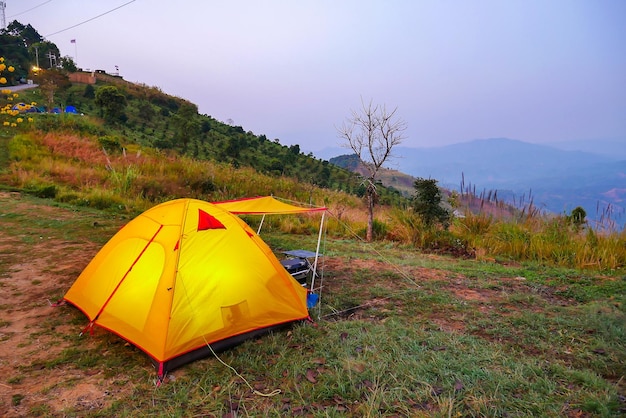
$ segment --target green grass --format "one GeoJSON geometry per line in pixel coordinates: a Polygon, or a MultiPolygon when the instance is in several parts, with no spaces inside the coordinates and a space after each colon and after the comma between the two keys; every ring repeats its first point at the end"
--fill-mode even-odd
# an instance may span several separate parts
{"type": "MultiPolygon", "coordinates": [[[[625,414],[626,334],[626,280],[619,276],[527,263],[509,265],[420,254],[413,249],[384,242],[370,244],[326,238],[323,250],[327,258],[322,297],[315,323],[302,323],[220,353],[218,357],[241,375],[211,356],[171,372],[159,388],[154,385],[156,374],[146,354],[104,330],[78,337],[87,320],[79,311],[69,306],[57,308],[41,323],[29,328],[28,348],[39,352],[39,340],[47,339],[50,355],[24,362],[1,383],[16,388],[6,406],[23,407],[33,415],[56,416],[48,401],[62,391],[89,381],[108,396],[100,408],[88,408],[78,403],[62,411],[65,416],[101,417],[118,416],[239,416],[432,416],[437,417],[460,416],[588,416],[607,417],[625,414]],[[69,376],[43,387],[34,400],[22,386],[49,375],[69,376]]],[[[84,245],[97,249],[127,220],[108,212],[68,206],[49,207],[51,201],[30,197],[0,200],[2,232],[21,250],[16,254],[0,253],[0,277],[8,277],[15,257],[24,260],[38,255],[25,237],[39,243],[40,237],[64,244],[75,253],[84,245]],[[24,212],[23,203],[42,210],[24,212]]],[[[271,231],[261,236],[275,249],[315,248],[316,234],[297,236],[271,231]]],[[[69,286],[75,276],[67,277],[52,266],[43,268],[69,286]]],[[[33,289],[42,285],[34,280],[33,289]]]]}
{"type": "Polygon", "coordinates": [[[9,160],[9,156],[8,143],[12,135],[8,135],[6,132],[2,131],[0,133],[0,173],[7,167],[9,160]]]}
{"type": "Polygon", "coordinates": [[[612,386],[592,371],[579,371],[557,362],[551,363],[514,351],[501,350],[476,337],[424,330],[408,326],[399,320],[390,320],[382,324],[357,321],[323,323],[314,328],[309,325],[297,326],[289,336],[279,334],[265,338],[260,342],[251,341],[220,356],[224,361],[240,371],[252,386],[260,392],[282,391],[279,395],[268,398],[252,394],[247,386],[212,359],[203,360],[192,366],[188,375],[165,385],[150,399],[156,404],[150,409],[144,396],[137,396],[143,412],[138,412],[138,406],[130,401],[112,410],[123,415],[133,412],[145,417],[162,410],[177,417],[183,410],[189,414],[223,414],[234,408],[243,415],[287,415],[301,411],[318,416],[413,416],[420,413],[436,416],[460,415],[465,416],[559,416],[565,407],[606,416],[617,410],[619,402],[612,386]]]}

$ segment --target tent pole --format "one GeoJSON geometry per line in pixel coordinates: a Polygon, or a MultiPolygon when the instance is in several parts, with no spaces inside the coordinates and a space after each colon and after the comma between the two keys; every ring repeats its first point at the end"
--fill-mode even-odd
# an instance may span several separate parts
{"type": "Polygon", "coordinates": [[[133,268],[139,261],[139,260],[148,248],[153,242],[165,225],[161,224],[150,240],[146,244],[119,281],[99,310],[92,320],[90,321],[91,327],[99,318],[99,317],[120,287],[122,283],[127,277],[130,273],[133,268]]]}
{"type": "Polygon", "coordinates": [[[313,266],[313,271],[310,290],[312,292],[314,288],[314,284],[317,270],[317,265],[319,256],[319,252],[324,222],[325,215],[325,211],[323,211],[322,214],[320,226],[318,236],[318,240],[317,242],[315,258],[313,266]]]}
{"type": "Polygon", "coordinates": [[[257,235],[260,235],[260,232],[265,218],[265,214],[263,214],[262,218],[257,231],[257,235]]]}

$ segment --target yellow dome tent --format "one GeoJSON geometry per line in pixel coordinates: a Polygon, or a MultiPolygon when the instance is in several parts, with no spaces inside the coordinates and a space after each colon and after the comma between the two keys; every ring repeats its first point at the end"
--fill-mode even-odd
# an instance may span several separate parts
{"type": "Polygon", "coordinates": [[[90,321],[86,329],[98,325],[120,336],[148,354],[157,367],[159,378],[172,369],[255,336],[292,322],[309,318],[306,302],[307,291],[284,269],[271,250],[247,224],[227,210],[207,202],[191,199],[178,199],[155,206],[129,222],[103,246],[64,296],[64,300],[83,311],[90,321]]]}

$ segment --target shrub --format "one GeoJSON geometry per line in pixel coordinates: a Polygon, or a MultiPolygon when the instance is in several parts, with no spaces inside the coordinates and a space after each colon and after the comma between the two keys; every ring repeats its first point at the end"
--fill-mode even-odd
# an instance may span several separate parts
{"type": "Polygon", "coordinates": [[[49,132],[68,131],[81,133],[89,135],[103,135],[106,131],[89,117],[69,114],[40,114],[35,120],[35,128],[45,132],[49,132]]]}
{"type": "Polygon", "coordinates": [[[46,153],[45,149],[34,141],[33,138],[27,135],[17,135],[9,141],[8,149],[9,151],[9,159],[16,161],[39,161],[46,153]]]}
{"type": "MultiPolygon", "coordinates": [[[[372,228],[372,238],[375,240],[379,240],[387,238],[387,229],[388,229],[386,224],[374,218],[372,228]]],[[[358,231],[358,235],[364,237],[366,236],[367,227],[365,227],[358,231]]]]}
{"type": "Polygon", "coordinates": [[[103,136],[98,138],[98,142],[102,148],[103,148],[107,151],[112,152],[119,152],[123,149],[119,138],[112,136],[108,136],[103,136]]]}
{"type": "Polygon", "coordinates": [[[467,241],[448,230],[434,227],[423,229],[422,239],[421,241],[423,250],[435,252],[435,253],[452,255],[458,257],[474,257],[475,255],[474,251],[467,241]]]}
{"type": "Polygon", "coordinates": [[[124,200],[114,192],[105,190],[97,190],[80,199],[75,203],[80,206],[86,206],[98,209],[114,209],[118,210],[123,208],[126,206],[124,200]]]}
{"type": "Polygon", "coordinates": [[[59,202],[73,204],[77,204],[80,198],[79,194],[75,192],[67,191],[58,191],[55,200],[59,202]]]}
{"type": "Polygon", "coordinates": [[[374,218],[373,223],[373,227],[372,231],[374,240],[375,239],[382,239],[386,237],[387,233],[387,225],[383,222],[380,221],[374,218]]]}
{"type": "Polygon", "coordinates": [[[454,224],[459,227],[461,235],[465,233],[469,235],[479,235],[484,234],[488,232],[493,222],[493,216],[483,213],[475,214],[469,213],[463,218],[456,218],[454,224]]]}
{"type": "Polygon", "coordinates": [[[26,192],[41,198],[55,198],[57,194],[57,186],[53,185],[42,185],[32,186],[25,189],[26,192]]]}
{"type": "Polygon", "coordinates": [[[216,187],[211,179],[198,179],[190,182],[189,186],[192,192],[207,195],[215,191],[216,187]]]}
{"type": "Polygon", "coordinates": [[[166,196],[166,192],[164,188],[162,183],[154,179],[147,179],[144,183],[139,185],[139,192],[141,196],[151,202],[156,202],[161,200],[166,196]]]}
{"type": "Polygon", "coordinates": [[[95,98],[95,90],[93,86],[89,84],[87,84],[84,89],[83,96],[83,97],[88,98],[95,98]]]}

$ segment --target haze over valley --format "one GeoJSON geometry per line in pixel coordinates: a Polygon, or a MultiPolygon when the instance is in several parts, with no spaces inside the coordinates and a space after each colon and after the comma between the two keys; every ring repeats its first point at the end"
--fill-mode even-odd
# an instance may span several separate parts
{"type": "MultiPolygon", "coordinates": [[[[417,177],[437,179],[439,185],[451,190],[471,190],[477,194],[486,191],[497,191],[498,199],[524,207],[532,200],[533,204],[542,210],[558,214],[569,213],[577,206],[584,207],[591,225],[596,226],[599,221],[619,229],[623,228],[626,222],[626,141],[608,140],[560,142],[543,145],[502,138],[476,140],[439,147],[422,148],[400,147],[393,150],[396,157],[387,167],[417,177]]],[[[325,158],[350,153],[345,148],[332,148],[319,153],[318,157],[325,158]]]]}

